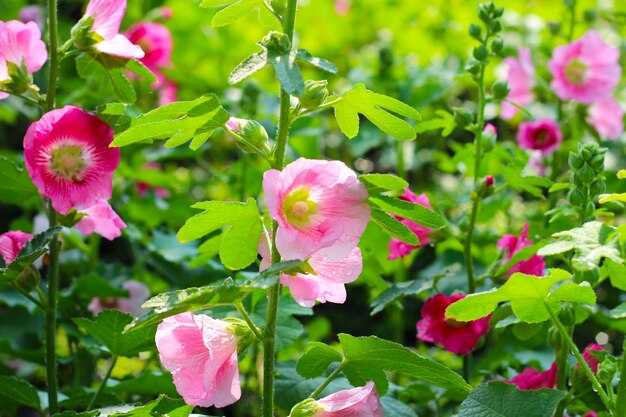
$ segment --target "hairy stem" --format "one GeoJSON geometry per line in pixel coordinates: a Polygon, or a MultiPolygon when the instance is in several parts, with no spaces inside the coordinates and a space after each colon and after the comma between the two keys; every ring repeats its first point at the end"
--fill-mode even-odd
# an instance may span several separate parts
{"type": "Polygon", "coordinates": [[[255,325],[246,311],[242,304],[237,304],[236,307],[243,319],[248,325],[253,334],[256,336],[259,341],[263,341],[265,337],[261,334],[261,330],[255,325]]]}
{"type": "MultiPolygon", "coordinates": [[[[558,351],[556,360],[558,377],[557,384],[557,389],[563,391],[567,391],[568,361],[569,354],[569,350],[563,345],[559,351],[558,351]]],[[[563,417],[567,401],[564,398],[559,404],[553,417],[563,417]]],[[[571,327],[568,331],[570,338],[572,337],[573,330],[571,327]]]]}
{"type": "Polygon", "coordinates": [[[619,383],[618,384],[617,394],[616,409],[616,417],[626,417],[626,338],[624,342],[622,357],[622,363],[619,383]]]}
{"type": "Polygon", "coordinates": [[[95,402],[99,396],[103,391],[107,383],[116,364],[118,358],[117,356],[113,356],[111,363],[98,389],[90,401],[87,407],[86,411],[90,411],[95,403],[95,402]]]}
{"type": "Polygon", "coordinates": [[[57,0],[48,0],[48,19],[49,41],[49,58],[48,62],[49,68],[48,87],[45,106],[45,112],[52,110],[55,106],[56,93],[59,68],[58,45],[58,34],[57,11],[57,0]]]}
{"type": "MultiPolygon", "coordinates": [[[[46,362],[46,372],[47,388],[49,404],[49,412],[52,415],[58,412],[57,381],[56,338],[57,322],[57,295],[59,283],[59,266],[60,244],[58,237],[54,237],[49,245],[49,268],[47,305],[45,328],[46,362]]],[[[55,227],[57,224],[57,214],[50,202],[48,214],[50,227],[55,227]]]]}

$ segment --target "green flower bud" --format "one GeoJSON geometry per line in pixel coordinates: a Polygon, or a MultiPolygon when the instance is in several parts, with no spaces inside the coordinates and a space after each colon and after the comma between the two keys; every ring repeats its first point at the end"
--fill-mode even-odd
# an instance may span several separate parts
{"type": "Polygon", "coordinates": [[[599,173],[603,171],[604,169],[604,156],[606,156],[602,153],[603,154],[598,154],[593,157],[589,162],[593,170],[599,173]]]}
{"type": "Polygon", "coordinates": [[[579,188],[584,186],[585,184],[582,179],[580,170],[577,170],[571,175],[571,179],[575,186],[579,188]]]}
{"type": "Polygon", "coordinates": [[[459,127],[463,128],[473,123],[474,121],[474,114],[469,110],[465,108],[459,107],[454,107],[453,110],[455,122],[459,127]]]}
{"type": "Polygon", "coordinates": [[[272,31],[267,35],[265,36],[261,42],[261,44],[267,48],[267,49],[279,54],[280,55],[284,54],[290,51],[291,47],[291,43],[288,36],[280,32],[272,31]]]}
{"type": "Polygon", "coordinates": [[[595,210],[596,208],[594,202],[590,201],[587,203],[587,207],[586,212],[590,214],[590,216],[590,217],[582,220],[586,220],[593,216],[591,215],[595,210]]]}
{"type": "Polygon", "coordinates": [[[253,342],[255,337],[253,333],[247,323],[243,320],[229,317],[223,320],[229,324],[227,330],[234,335],[239,338],[238,343],[238,353],[245,351],[253,342]]]}
{"type": "Polygon", "coordinates": [[[328,96],[329,92],[327,88],[328,81],[324,80],[318,81],[313,80],[309,80],[305,82],[305,88],[304,93],[300,96],[299,101],[301,106],[306,109],[313,109],[317,108],[325,101],[328,96]]]}
{"type": "Polygon", "coordinates": [[[20,273],[16,279],[15,283],[16,287],[25,292],[29,293],[38,287],[41,279],[39,271],[33,266],[29,265],[25,270],[20,273]]]}
{"type": "Polygon", "coordinates": [[[595,173],[594,171],[589,165],[585,164],[578,171],[580,174],[580,178],[584,185],[585,184],[590,184],[595,178],[595,173]]]}
{"type": "Polygon", "coordinates": [[[565,326],[571,326],[575,324],[575,318],[576,316],[574,307],[568,304],[567,304],[562,307],[559,316],[562,322],[565,326]]]}
{"type": "Polygon", "coordinates": [[[494,98],[495,99],[500,100],[506,98],[510,92],[510,89],[507,82],[506,81],[498,80],[493,84],[492,89],[492,94],[494,98]]]}
{"type": "Polygon", "coordinates": [[[589,162],[596,154],[597,146],[591,144],[587,144],[582,146],[579,148],[579,153],[585,162],[589,162]]]}
{"type": "Polygon", "coordinates": [[[558,22],[553,21],[549,21],[548,24],[548,28],[551,34],[555,36],[558,36],[561,32],[561,24],[558,22]]]}
{"type": "Polygon", "coordinates": [[[585,197],[583,193],[579,189],[575,188],[570,191],[570,192],[568,196],[568,199],[570,203],[574,206],[579,206],[583,204],[585,200],[585,197]]]}
{"type": "Polygon", "coordinates": [[[12,94],[21,94],[27,91],[31,86],[33,82],[33,77],[24,64],[19,66],[11,62],[6,62],[9,79],[0,82],[0,88],[5,91],[12,94]]]}
{"type": "Polygon", "coordinates": [[[607,384],[612,382],[618,370],[618,367],[616,362],[612,357],[608,357],[599,364],[597,373],[597,377],[600,382],[607,384]]]}
{"type": "Polygon", "coordinates": [[[321,408],[314,399],[309,398],[295,405],[291,410],[289,417],[310,417],[317,413],[321,408]]]}
{"type": "Polygon", "coordinates": [[[265,152],[266,150],[269,137],[264,127],[259,123],[253,120],[231,118],[226,125],[230,130],[238,134],[239,137],[235,136],[236,144],[239,148],[247,152],[253,153],[257,153],[259,150],[265,152]]]}
{"type": "Polygon", "coordinates": [[[497,18],[498,18],[502,17],[504,12],[504,8],[500,7],[501,8],[495,8],[493,15],[497,18]]]}
{"type": "Polygon", "coordinates": [[[475,59],[473,57],[469,59],[468,60],[465,65],[465,70],[472,74],[477,75],[480,71],[480,62],[475,59]]]}
{"type": "Polygon", "coordinates": [[[286,10],[287,3],[286,0],[271,0],[270,3],[271,8],[278,14],[282,16],[286,10]]]}
{"type": "Polygon", "coordinates": [[[473,52],[473,56],[476,60],[480,61],[484,61],[488,58],[489,54],[489,52],[485,46],[483,45],[479,45],[478,47],[474,48],[473,52]]]}
{"type": "Polygon", "coordinates": [[[568,162],[570,167],[574,169],[578,169],[582,167],[583,163],[584,163],[581,157],[577,153],[571,152],[569,154],[568,162]]]}
{"type": "Polygon", "coordinates": [[[502,31],[502,25],[500,21],[498,20],[492,20],[489,24],[489,28],[490,32],[494,34],[502,31]]]}
{"type": "Polygon", "coordinates": [[[469,33],[471,37],[477,40],[479,40],[481,39],[482,31],[481,27],[477,25],[472,23],[469,28],[469,33]]]}
{"type": "Polygon", "coordinates": [[[592,196],[597,196],[604,193],[606,190],[606,186],[605,182],[601,179],[598,179],[591,184],[590,188],[590,192],[592,196]]]}
{"type": "Polygon", "coordinates": [[[558,329],[554,326],[551,326],[548,332],[548,340],[551,347],[556,351],[557,351],[561,350],[564,346],[564,341],[558,329]]]}
{"type": "Polygon", "coordinates": [[[480,19],[481,20],[486,23],[489,23],[491,19],[489,12],[486,6],[484,5],[479,5],[479,11],[478,15],[480,19]]]}
{"type": "Polygon", "coordinates": [[[497,37],[499,38],[495,38],[491,44],[491,48],[492,52],[496,54],[499,54],[503,51],[504,45],[502,38],[497,37]]]}

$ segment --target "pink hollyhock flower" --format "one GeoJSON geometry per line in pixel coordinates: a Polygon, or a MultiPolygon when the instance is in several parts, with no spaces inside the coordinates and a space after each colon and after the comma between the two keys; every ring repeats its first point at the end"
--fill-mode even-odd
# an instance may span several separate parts
{"type": "Polygon", "coordinates": [[[621,67],[619,63],[619,50],[605,43],[601,37],[596,31],[590,30],[581,38],[569,44],[555,48],[548,66],[553,77],[551,85],[558,97],[563,100],[573,99],[586,104],[609,95],[621,78],[621,67]]]}
{"type": "MultiPolygon", "coordinates": [[[[394,216],[406,226],[418,237],[420,244],[416,246],[408,244],[396,238],[391,238],[389,245],[389,254],[388,259],[393,260],[404,257],[408,255],[415,250],[430,243],[431,241],[430,236],[434,231],[413,221],[396,216],[394,216]]],[[[426,194],[422,194],[417,196],[408,188],[406,188],[404,194],[399,197],[400,199],[432,209],[432,207],[426,194]]]]}
{"type": "MultiPolygon", "coordinates": [[[[533,244],[533,241],[527,238],[528,228],[528,224],[526,223],[523,228],[519,237],[507,234],[500,239],[497,244],[497,247],[505,251],[506,255],[504,262],[508,262],[515,254],[524,248],[533,244]]],[[[542,256],[534,255],[531,258],[517,263],[510,267],[506,276],[509,277],[515,273],[522,273],[530,275],[542,276],[546,265],[542,256]]]]}
{"type": "Polygon", "coordinates": [[[451,352],[461,355],[466,355],[475,348],[480,338],[486,334],[489,330],[489,322],[491,315],[480,319],[468,322],[460,322],[450,319],[446,319],[445,314],[447,307],[457,301],[464,298],[466,296],[461,294],[456,294],[449,296],[442,294],[437,294],[427,299],[421,310],[422,319],[417,324],[418,338],[424,341],[434,343],[440,345],[445,349],[451,352]]]}
{"type": "Polygon", "coordinates": [[[316,401],[317,408],[317,412],[310,417],[384,417],[384,411],[374,384],[371,380],[364,386],[340,391],[329,395],[321,399],[316,401]]]}
{"type": "Polygon", "coordinates": [[[150,297],[150,290],[146,285],[140,282],[130,280],[123,283],[121,286],[129,292],[129,297],[123,298],[93,298],[87,309],[95,315],[106,309],[115,309],[132,315],[139,318],[145,311],[141,306],[150,297]]]}
{"type": "Polygon", "coordinates": [[[0,235],[0,253],[6,265],[8,265],[16,259],[19,253],[29,240],[33,238],[33,234],[26,233],[19,231],[10,231],[0,235]]]}
{"type": "Polygon", "coordinates": [[[338,161],[312,160],[301,158],[285,167],[283,171],[271,170],[265,172],[263,179],[265,202],[270,212],[270,216],[280,224],[276,236],[276,245],[282,257],[288,260],[299,259],[306,259],[318,251],[331,261],[337,261],[347,258],[357,245],[370,217],[370,209],[365,201],[368,197],[367,191],[354,172],[343,163],[338,161]]]}
{"type": "MultiPolygon", "coordinates": [[[[24,66],[27,71],[32,74],[36,72],[42,68],[47,59],[47,52],[45,43],[41,39],[41,32],[38,25],[34,22],[23,23],[19,21],[12,20],[7,22],[0,21],[0,89],[3,83],[10,80],[9,69],[10,64],[14,65],[20,68],[24,66]]],[[[0,91],[0,99],[5,98],[9,95],[0,91]]]]}
{"type": "Polygon", "coordinates": [[[61,109],[51,111],[29,127],[24,140],[25,165],[33,181],[43,195],[51,200],[54,208],[62,214],[67,214],[73,207],[79,210],[94,206],[102,199],[111,199],[113,173],[120,161],[120,149],[108,147],[113,139],[113,130],[96,116],[76,107],[67,106],[61,109]]]}
{"type": "Polygon", "coordinates": [[[39,6],[35,5],[31,5],[22,8],[19,12],[19,20],[25,23],[29,22],[33,22],[37,24],[40,29],[43,28],[43,22],[44,22],[41,10],[39,6]]]}
{"type": "MultiPolygon", "coordinates": [[[[143,182],[137,182],[136,185],[137,192],[140,197],[145,197],[146,193],[150,190],[154,190],[154,194],[158,197],[163,198],[168,198],[171,194],[169,190],[162,188],[156,188],[147,183],[143,182]]],[[[155,162],[148,162],[142,167],[145,169],[152,169],[162,171],[161,165],[155,162]]]]}
{"type": "Polygon", "coordinates": [[[497,129],[493,124],[489,123],[485,125],[483,132],[491,134],[496,137],[497,137],[497,129]]]}
{"type": "Polygon", "coordinates": [[[172,63],[171,60],[173,45],[172,37],[169,29],[160,23],[150,22],[141,22],[132,26],[125,34],[132,43],[140,46],[146,55],[139,60],[147,67],[154,72],[158,71],[162,68],[170,67],[172,63]]]}
{"type": "Polygon", "coordinates": [[[187,404],[205,407],[224,407],[237,401],[241,395],[237,355],[237,351],[239,338],[229,331],[227,322],[213,319],[206,315],[194,315],[190,313],[183,313],[166,319],[158,326],[155,339],[162,363],[172,374],[177,390],[187,404]]]}
{"type": "Polygon", "coordinates": [[[336,13],[340,16],[345,16],[349,13],[351,8],[351,4],[350,0],[335,0],[335,9],[336,13]]]}
{"type": "Polygon", "coordinates": [[[167,6],[164,6],[160,8],[161,17],[164,19],[170,19],[173,17],[174,13],[172,8],[167,6]]]}
{"type": "Polygon", "coordinates": [[[85,13],[84,18],[92,17],[94,21],[90,31],[97,35],[101,40],[93,45],[95,49],[105,54],[128,59],[139,59],[144,57],[144,53],[140,46],[135,45],[123,35],[118,33],[126,10],[127,4],[127,0],[90,0],[85,13]]]}
{"type": "Polygon", "coordinates": [[[101,200],[95,205],[83,210],[78,211],[85,215],[75,226],[78,231],[87,236],[96,233],[104,237],[109,240],[113,240],[121,235],[121,229],[126,228],[126,225],[106,200],[101,200]]]}
{"type": "Polygon", "coordinates": [[[510,380],[503,380],[503,382],[517,386],[521,390],[535,390],[545,388],[549,388],[551,389],[556,387],[557,379],[557,368],[555,363],[553,363],[550,369],[543,372],[539,372],[535,369],[531,367],[527,367],[519,374],[510,380]]]}
{"type": "Polygon", "coordinates": [[[527,121],[520,124],[517,136],[517,142],[521,148],[529,150],[538,150],[544,155],[550,154],[558,148],[563,139],[559,126],[554,120],[544,118],[536,121],[527,121]]]}
{"type": "MultiPolygon", "coordinates": [[[[534,95],[532,90],[535,86],[535,71],[532,60],[530,49],[523,48],[518,50],[518,59],[511,57],[505,59],[504,62],[508,69],[508,73],[507,80],[510,91],[507,97],[508,100],[522,107],[526,106],[533,101],[534,95]]],[[[520,110],[510,103],[503,102],[501,115],[503,119],[512,119],[520,110]]]]}
{"type": "Polygon", "coordinates": [[[592,125],[599,135],[607,139],[616,140],[620,137],[624,130],[623,118],[624,116],[624,110],[618,101],[610,96],[608,96],[595,101],[591,104],[588,110],[587,122],[592,125]]]}
{"type": "Polygon", "coordinates": [[[596,344],[589,344],[585,349],[582,354],[583,358],[594,374],[597,373],[600,362],[597,357],[592,354],[593,351],[599,352],[604,350],[600,345],[596,344]]]}
{"type": "Polygon", "coordinates": [[[159,106],[163,106],[178,101],[178,86],[175,82],[165,79],[159,91],[159,106]]]}

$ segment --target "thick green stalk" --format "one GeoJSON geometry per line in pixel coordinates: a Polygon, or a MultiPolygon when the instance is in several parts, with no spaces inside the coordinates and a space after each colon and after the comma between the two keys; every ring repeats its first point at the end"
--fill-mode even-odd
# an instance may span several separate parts
{"type": "MultiPolygon", "coordinates": [[[[280,284],[278,283],[270,289],[265,331],[263,342],[264,355],[263,378],[263,417],[274,417],[274,397],[275,363],[276,354],[275,349],[276,327],[280,289],[280,284]]],[[[285,153],[289,135],[291,121],[290,95],[281,88],[280,95],[280,113],[276,144],[273,153],[272,169],[282,170],[284,166],[285,153]]],[[[288,36],[289,40],[293,42],[297,4],[297,0],[289,0],[283,21],[283,32],[288,36]]],[[[281,259],[275,243],[278,224],[275,220],[273,224],[272,247],[272,264],[279,263],[281,259]]]]}
{"type": "Polygon", "coordinates": [[[49,43],[48,47],[49,53],[49,57],[48,62],[49,68],[48,87],[45,106],[45,112],[52,110],[55,106],[56,93],[59,69],[58,46],[58,33],[57,10],[57,0],[48,0],[48,23],[49,43]]]}
{"type": "Polygon", "coordinates": [[[619,383],[618,384],[617,394],[616,409],[616,417],[626,417],[626,338],[624,342],[622,357],[622,364],[619,383]]]}

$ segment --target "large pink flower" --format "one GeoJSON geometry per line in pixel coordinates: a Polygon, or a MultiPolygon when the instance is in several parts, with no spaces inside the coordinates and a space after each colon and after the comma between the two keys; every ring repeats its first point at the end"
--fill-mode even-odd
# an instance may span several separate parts
{"type": "Polygon", "coordinates": [[[224,407],[237,401],[241,395],[237,355],[238,338],[228,330],[228,323],[213,319],[206,315],[194,315],[190,313],[183,313],[166,319],[158,326],[155,339],[162,363],[172,374],[177,390],[188,405],[224,407]]]}
{"type": "Polygon", "coordinates": [[[517,142],[521,148],[529,150],[538,150],[544,155],[550,154],[557,150],[563,139],[559,126],[556,122],[550,119],[545,118],[535,121],[527,121],[520,124],[517,136],[517,142]]]}
{"type": "Polygon", "coordinates": [[[134,25],[126,31],[126,35],[133,44],[139,45],[146,55],[140,60],[144,65],[154,72],[158,71],[162,68],[170,67],[172,63],[171,59],[173,46],[172,36],[168,28],[159,23],[151,22],[142,22],[134,25]]]}
{"type": "Polygon", "coordinates": [[[83,210],[78,211],[85,215],[75,226],[78,231],[87,236],[96,233],[104,237],[109,240],[113,240],[121,235],[121,229],[126,228],[126,225],[106,200],[101,200],[95,205],[83,210]]]}
{"type": "MultiPolygon", "coordinates": [[[[434,231],[411,220],[405,219],[395,216],[399,220],[413,232],[418,237],[420,244],[416,246],[407,243],[395,238],[391,238],[389,245],[389,254],[388,259],[391,260],[404,257],[408,255],[415,250],[431,242],[430,236],[434,231]]],[[[417,196],[408,188],[406,188],[404,194],[399,197],[400,199],[432,209],[432,207],[426,194],[422,194],[417,196]]]]}
{"type": "Polygon", "coordinates": [[[357,245],[370,217],[370,209],[365,200],[369,197],[366,189],[359,181],[355,173],[342,162],[315,160],[300,158],[285,167],[283,171],[271,170],[264,173],[263,184],[265,200],[271,216],[279,225],[276,240],[277,247],[282,257],[288,260],[305,259],[319,251],[330,260],[338,261],[347,257],[357,245]]]}
{"type": "Polygon", "coordinates": [[[129,59],[138,59],[143,58],[145,54],[141,48],[131,42],[123,35],[118,33],[126,10],[127,4],[127,0],[90,0],[85,13],[84,18],[93,17],[94,21],[92,26],[91,31],[103,39],[92,46],[99,51],[108,55],[129,59]]]}
{"type": "Polygon", "coordinates": [[[374,384],[370,380],[365,386],[336,392],[316,401],[319,410],[310,417],[384,417],[384,411],[374,384]]]}
{"type": "Polygon", "coordinates": [[[24,151],[26,167],[33,181],[43,195],[51,199],[53,207],[62,214],[67,214],[72,208],[83,209],[93,206],[103,199],[107,200],[111,198],[113,173],[120,161],[120,149],[108,147],[113,139],[113,130],[96,116],[76,107],[68,106],[46,113],[41,119],[30,126],[24,140],[24,151]]]}
{"type": "MultiPolygon", "coordinates": [[[[528,224],[525,224],[521,232],[519,237],[512,235],[504,235],[497,243],[498,248],[504,250],[506,255],[505,262],[509,261],[515,254],[524,248],[533,244],[533,241],[527,238],[528,230],[528,224]]],[[[542,256],[534,255],[531,258],[517,263],[511,266],[507,273],[507,277],[508,277],[515,273],[522,273],[530,275],[542,276],[546,265],[542,256]]]]}
{"type": "Polygon", "coordinates": [[[624,118],[624,111],[621,105],[613,96],[608,96],[593,102],[588,109],[587,122],[592,125],[599,135],[606,139],[617,140],[624,131],[623,116],[624,118]]]}
{"type": "MultiPolygon", "coordinates": [[[[508,84],[510,91],[507,97],[508,100],[522,107],[527,106],[534,98],[533,89],[535,85],[535,71],[532,60],[530,50],[525,48],[518,49],[518,59],[511,57],[505,59],[504,62],[508,69],[508,84]]],[[[510,103],[503,102],[501,115],[503,119],[512,119],[520,110],[510,103]]]]}
{"type": "Polygon", "coordinates": [[[589,344],[585,349],[582,354],[583,358],[594,374],[597,373],[600,362],[596,356],[595,356],[590,352],[600,352],[605,350],[600,345],[596,344],[589,344]]]}
{"type": "Polygon", "coordinates": [[[146,285],[140,282],[131,280],[123,283],[121,286],[129,292],[129,297],[111,298],[93,298],[87,309],[95,315],[106,309],[115,309],[132,315],[136,317],[141,316],[145,311],[141,306],[150,297],[150,290],[146,285]]]}
{"type": "Polygon", "coordinates": [[[553,363],[550,369],[543,372],[539,372],[535,369],[531,367],[527,367],[519,374],[512,379],[502,381],[516,386],[521,390],[535,390],[545,388],[551,389],[556,387],[557,377],[557,368],[555,363],[553,363]]]}
{"type": "Polygon", "coordinates": [[[466,355],[475,348],[480,338],[489,331],[489,321],[491,316],[468,322],[460,322],[446,318],[445,313],[448,306],[466,296],[461,294],[456,294],[449,296],[442,294],[437,294],[426,301],[421,310],[422,319],[417,324],[417,328],[418,332],[417,337],[421,340],[438,344],[448,351],[461,355],[466,355]]]}
{"type": "Polygon", "coordinates": [[[33,236],[32,234],[26,233],[19,231],[10,231],[0,235],[0,253],[6,265],[12,263],[17,257],[20,251],[33,236]]]}
{"type": "Polygon", "coordinates": [[[558,97],[563,100],[573,99],[586,104],[609,95],[621,78],[621,67],[619,63],[619,50],[605,43],[597,32],[590,30],[581,38],[569,44],[555,48],[551,59],[548,64],[553,80],[551,85],[558,97]]]}
{"type": "MultiPolygon", "coordinates": [[[[23,64],[28,72],[33,73],[42,68],[47,58],[47,52],[45,43],[41,39],[41,32],[37,24],[34,22],[23,23],[19,21],[12,20],[7,22],[0,21],[0,87],[4,81],[11,80],[8,71],[9,63],[21,68],[23,64]]],[[[8,94],[0,92],[0,99],[8,97],[8,94]]]]}

